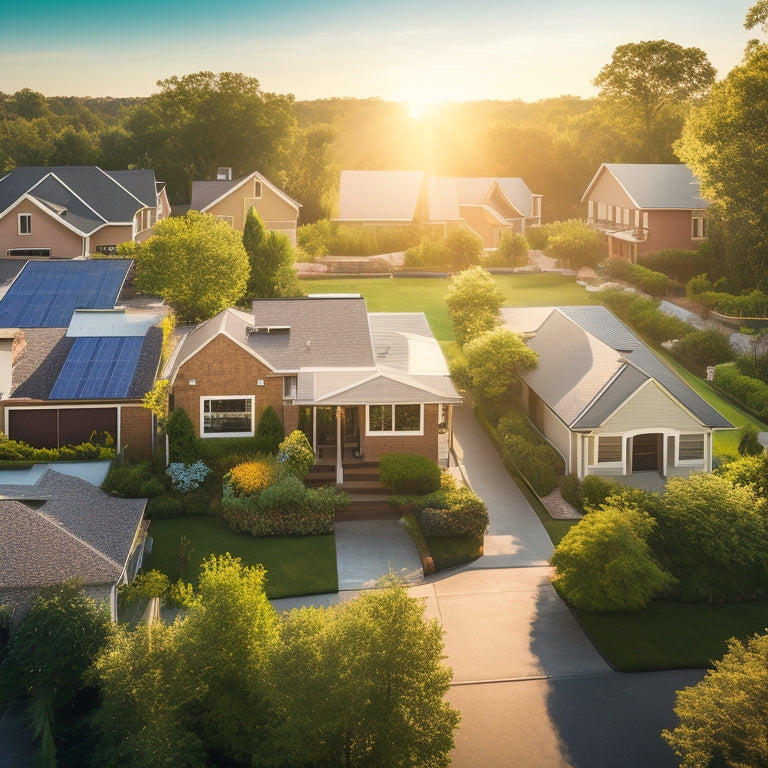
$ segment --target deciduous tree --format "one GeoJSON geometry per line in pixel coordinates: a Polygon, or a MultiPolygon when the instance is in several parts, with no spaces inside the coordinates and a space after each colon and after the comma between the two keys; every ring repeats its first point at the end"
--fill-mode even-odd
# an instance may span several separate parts
{"type": "Polygon", "coordinates": [[[445,301],[453,324],[455,339],[460,346],[484,332],[495,327],[498,323],[499,311],[503,302],[503,296],[490,273],[478,266],[474,266],[452,277],[445,301]]]}
{"type": "Polygon", "coordinates": [[[187,320],[206,320],[225,308],[236,304],[244,295],[248,274],[248,258],[242,243],[242,236],[228,224],[211,215],[190,210],[186,215],[164,219],[155,226],[155,234],[145,242],[130,251],[137,264],[135,282],[137,290],[160,295],[175,308],[178,315],[187,320]]]}

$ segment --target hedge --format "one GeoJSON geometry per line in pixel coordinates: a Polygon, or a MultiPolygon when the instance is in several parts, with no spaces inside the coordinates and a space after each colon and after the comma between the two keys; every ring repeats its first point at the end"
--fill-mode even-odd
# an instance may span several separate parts
{"type": "Polygon", "coordinates": [[[468,488],[462,487],[445,493],[445,508],[440,509],[426,508],[419,513],[417,518],[421,529],[425,536],[439,538],[462,537],[478,537],[483,535],[489,526],[489,518],[486,506],[480,498],[468,488]]]}
{"type": "Polygon", "coordinates": [[[743,375],[734,364],[727,363],[715,366],[713,381],[713,385],[724,392],[730,397],[760,419],[764,421],[768,420],[768,385],[758,379],[743,375]]]}
{"type": "Polygon", "coordinates": [[[645,293],[657,297],[662,297],[669,292],[670,281],[668,277],[660,272],[656,272],[620,258],[610,258],[604,262],[604,269],[607,277],[628,282],[635,286],[645,293]]]}
{"type": "Polygon", "coordinates": [[[428,494],[438,490],[441,486],[441,470],[437,463],[419,455],[413,454],[385,454],[379,458],[379,472],[381,484],[390,492],[396,494],[428,494]]]}
{"type": "Polygon", "coordinates": [[[90,441],[75,445],[69,444],[56,448],[36,448],[24,442],[10,439],[4,434],[0,432],[0,460],[13,461],[53,462],[60,461],[111,460],[115,458],[114,440],[105,432],[104,445],[96,442],[96,434],[92,433],[90,441]]]}

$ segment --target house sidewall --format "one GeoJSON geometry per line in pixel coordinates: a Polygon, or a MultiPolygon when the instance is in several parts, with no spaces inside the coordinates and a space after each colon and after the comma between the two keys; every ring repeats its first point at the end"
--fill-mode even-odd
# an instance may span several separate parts
{"type": "Polygon", "coordinates": [[[0,256],[5,256],[9,249],[50,249],[51,257],[71,258],[86,255],[86,238],[68,228],[53,215],[46,212],[29,200],[22,200],[5,213],[0,220],[0,256]],[[31,234],[21,236],[18,231],[18,218],[21,213],[31,215],[31,234]]]}
{"type": "Polygon", "coordinates": [[[638,244],[638,254],[640,255],[667,248],[673,249],[696,250],[704,239],[692,239],[692,219],[694,215],[706,216],[706,210],[695,211],[691,209],[685,210],[648,210],[648,238],[643,242],[638,244]]]}
{"type": "Polygon", "coordinates": [[[361,449],[366,461],[379,461],[382,455],[392,453],[417,454],[437,462],[439,453],[438,440],[439,404],[423,404],[423,429],[421,435],[376,435],[368,433],[366,427],[366,407],[361,406],[361,449]]]}

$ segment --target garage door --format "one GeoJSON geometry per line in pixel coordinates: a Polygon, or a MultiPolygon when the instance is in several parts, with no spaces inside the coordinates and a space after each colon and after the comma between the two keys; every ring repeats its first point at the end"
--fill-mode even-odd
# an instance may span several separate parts
{"type": "Polygon", "coordinates": [[[8,436],[13,439],[23,441],[35,447],[44,447],[55,448],[67,444],[77,444],[88,441],[93,431],[100,433],[106,431],[117,440],[117,407],[108,407],[104,408],[36,409],[9,409],[9,422],[8,436]]]}

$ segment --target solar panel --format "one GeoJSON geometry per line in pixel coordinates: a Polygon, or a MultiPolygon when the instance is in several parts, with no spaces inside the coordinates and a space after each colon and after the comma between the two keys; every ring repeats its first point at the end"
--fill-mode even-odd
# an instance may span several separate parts
{"type": "Polygon", "coordinates": [[[145,337],[83,337],[77,338],[51,391],[48,399],[55,400],[125,398],[129,396],[131,384],[137,365],[145,337]]]}
{"type": "Polygon", "coordinates": [[[0,300],[0,327],[36,328],[41,327],[59,328],[68,326],[73,313],[77,309],[113,309],[131,263],[124,259],[56,262],[46,261],[28,262],[0,300]]]}

